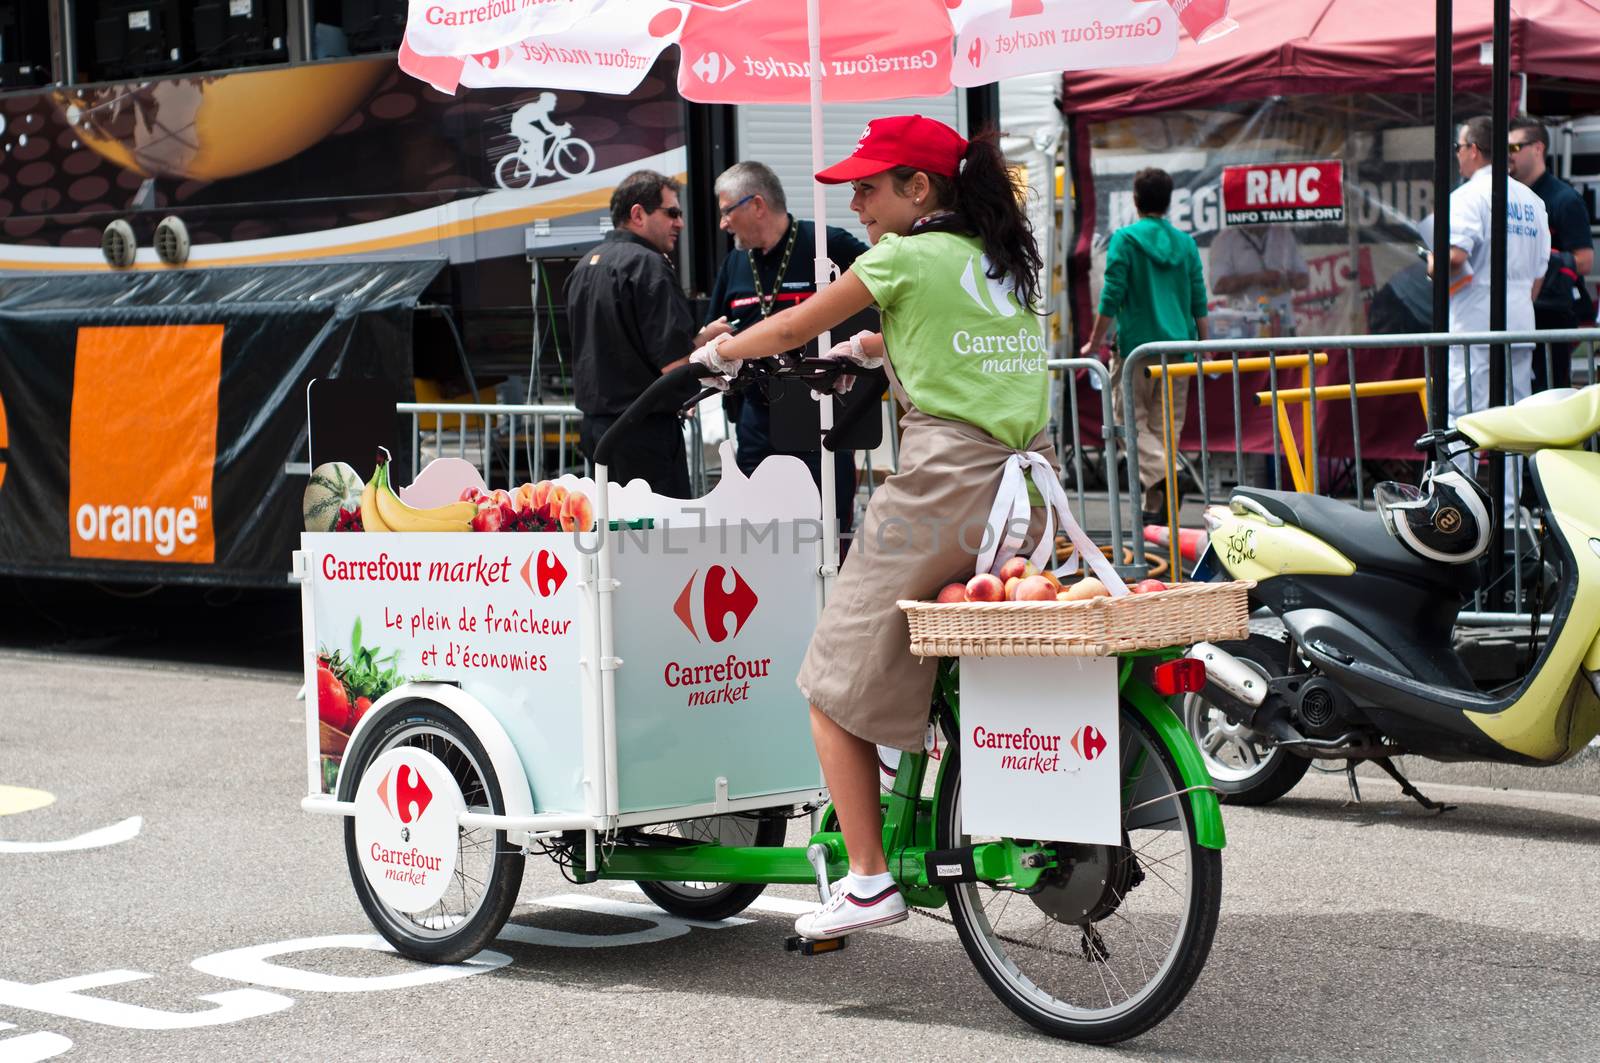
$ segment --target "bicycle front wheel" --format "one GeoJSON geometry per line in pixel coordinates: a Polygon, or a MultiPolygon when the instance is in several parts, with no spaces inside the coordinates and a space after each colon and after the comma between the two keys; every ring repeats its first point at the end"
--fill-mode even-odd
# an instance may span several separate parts
{"type": "MultiPolygon", "coordinates": [[[[1124,844],[1115,847],[1049,842],[1058,864],[1027,894],[976,882],[947,886],[952,918],[966,952],[990,988],[1017,1015],[1045,1033],[1085,1043],[1110,1043],[1133,1037],[1156,1025],[1182,1001],[1203,968],[1217,924],[1221,892],[1221,854],[1198,845],[1194,820],[1175,762],[1147,724],[1125,705],[1119,720],[1124,844]]],[[[953,743],[947,752],[936,820],[939,848],[954,848],[997,839],[970,836],[963,828],[959,750],[953,743]]]]}
{"type": "Polygon", "coordinates": [[[586,142],[581,140],[567,140],[559,144],[554,151],[552,160],[554,168],[564,177],[573,178],[587,174],[593,168],[595,161],[594,149],[586,142]]]}

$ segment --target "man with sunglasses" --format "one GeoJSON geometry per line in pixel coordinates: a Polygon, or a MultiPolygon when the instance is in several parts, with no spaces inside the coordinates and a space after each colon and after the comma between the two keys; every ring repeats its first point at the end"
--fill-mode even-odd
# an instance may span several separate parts
{"type": "MultiPolygon", "coordinates": [[[[600,243],[583,254],[565,286],[565,296],[574,351],[575,403],[584,415],[580,427],[580,448],[591,460],[600,439],[622,413],[660,375],[684,363],[695,348],[730,330],[726,320],[719,318],[696,332],[691,307],[670,259],[684,224],[677,183],[659,172],[641,170],[626,176],[611,195],[610,212],[614,228],[600,243]]],[[[646,415],[616,448],[609,471],[611,481],[624,484],[637,477],[646,480],[656,494],[682,498],[691,496],[684,436],[674,409],[646,415]]],[[[683,399],[691,397],[698,385],[686,384],[683,399]]]]}
{"type": "MultiPolygon", "coordinates": [[[[740,162],[723,172],[715,182],[721,229],[732,236],[735,246],[720,268],[711,293],[708,314],[725,316],[736,333],[815,294],[815,224],[790,215],[780,180],[771,168],[759,162],[740,162]]],[[[738,466],[748,477],[768,455],[780,452],[771,441],[771,410],[766,397],[751,390],[734,400],[738,405],[728,411],[736,421],[738,466]]],[[[842,533],[853,529],[856,472],[853,452],[836,452],[836,497],[842,533]]],[[[827,255],[841,272],[849,268],[868,246],[842,228],[827,226],[827,255]]],[[[821,484],[821,453],[813,449],[793,453],[807,464],[816,483],[821,484]]]]}
{"type": "MultiPolygon", "coordinates": [[[[1452,333],[1488,331],[1490,322],[1490,242],[1494,225],[1503,225],[1506,236],[1505,321],[1508,331],[1526,331],[1534,329],[1533,303],[1543,280],[1550,248],[1550,234],[1544,203],[1523,184],[1507,180],[1505,216],[1496,219],[1493,212],[1491,153],[1495,129],[1490,117],[1480,115],[1457,127],[1456,159],[1465,182],[1450,193],[1448,267],[1450,282],[1449,327],[1452,333]]],[[[1489,406],[1489,347],[1475,344],[1465,351],[1460,345],[1449,348],[1449,417],[1452,427],[1459,416],[1489,406]]],[[[1510,346],[1506,378],[1511,392],[1502,399],[1509,404],[1531,395],[1532,344],[1510,346]]],[[[1518,493],[1508,466],[1506,504],[1510,513],[1518,493]]],[[[1432,219],[1423,221],[1421,232],[1431,236],[1432,219]]],[[[1435,268],[1433,254],[1428,261],[1430,276],[1435,268]]]]}
{"type": "MultiPolygon", "coordinates": [[[[1545,279],[1534,308],[1536,324],[1541,329],[1574,328],[1583,324],[1593,308],[1584,287],[1594,261],[1594,243],[1587,209],[1577,191],[1548,170],[1549,136],[1542,122],[1521,115],[1511,120],[1509,136],[1509,167],[1511,175],[1532,190],[1545,204],[1550,227],[1551,251],[1545,279]]],[[[1533,390],[1571,386],[1571,344],[1545,344],[1545,356],[1535,357],[1533,364],[1533,390]]]]}

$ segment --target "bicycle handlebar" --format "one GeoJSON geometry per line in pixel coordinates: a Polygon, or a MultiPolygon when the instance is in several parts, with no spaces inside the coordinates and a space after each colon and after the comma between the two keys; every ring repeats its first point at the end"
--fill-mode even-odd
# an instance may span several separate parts
{"type": "MultiPolygon", "coordinates": [[[[796,380],[817,391],[830,392],[839,377],[846,374],[883,379],[883,370],[865,370],[846,360],[798,357],[782,355],[767,359],[754,359],[745,362],[739,374],[730,381],[730,389],[742,390],[764,379],[796,380]]],[[[663,374],[628,407],[597,444],[593,458],[596,464],[610,465],[609,458],[623,434],[646,415],[664,406],[663,396],[691,377],[702,378],[716,375],[714,371],[698,365],[687,364],[663,374]]],[[[845,413],[845,417],[824,436],[822,445],[831,451],[838,433],[856,423],[874,403],[863,403],[845,413]]],[[[721,393],[720,389],[707,387],[678,408],[679,416],[688,416],[700,401],[721,393]]]]}

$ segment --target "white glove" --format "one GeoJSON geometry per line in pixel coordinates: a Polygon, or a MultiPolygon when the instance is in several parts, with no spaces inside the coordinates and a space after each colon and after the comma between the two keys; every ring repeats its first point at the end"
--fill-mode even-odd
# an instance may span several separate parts
{"type": "Polygon", "coordinates": [[[729,334],[723,334],[717,336],[691,354],[690,363],[713,370],[717,375],[702,377],[702,383],[722,391],[728,390],[730,379],[739,373],[742,366],[742,359],[722,357],[718,352],[719,347],[729,334]]]}
{"type": "Polygon", "coordinates": [[[863,341],[877,334],[869,330],[862,330],[846,340],[836,344],[821,356],[825,358],[839,360],[848,360],[865,369],[877,369],[882,365],[883,357],[868,354],[863,347],[863,341]]]}
{"type": "MultiPolygon", "coordinates": [[[[870,370],[879,368],[883,362],[883,357],[868,354],[863,347],[863,340],[877,334],[869,330],[862,330],[846,340],[836,344],[821,356],[824,358],[850,361],[864,369],[870,370]]],[[[848,392],[854,385],[856,378],[855,374],[841,374],[835,381],[833,389],[836,394],[842,395],[848,392]]]]}

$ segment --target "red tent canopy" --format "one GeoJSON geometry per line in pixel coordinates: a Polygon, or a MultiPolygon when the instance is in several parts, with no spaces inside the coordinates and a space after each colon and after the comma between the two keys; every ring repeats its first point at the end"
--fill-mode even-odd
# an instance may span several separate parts
{"type": "MultiPolygon", "coordinates": [[[[1163,66],[1067,72],[1064,76],[1063,110],[1067,115],[1101,118],[1271,96],[1378,91],[1423,92],[1433,89],[1435,6],[1422,0],[1232,0],[1228,12],[1241,28],[1202,46],[1183,33],[1177,55],[1163,66]]],[[[1511,71],[1537,78],[1595,83],[1600,80],[1600,0],[1512,0],[1511,71]]],[[[1493,21],[1491,0],[1454,0],[1454,87],[1485,92],[1490,84],[1489,54],[1493,21]]]]}

